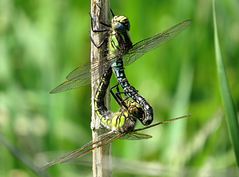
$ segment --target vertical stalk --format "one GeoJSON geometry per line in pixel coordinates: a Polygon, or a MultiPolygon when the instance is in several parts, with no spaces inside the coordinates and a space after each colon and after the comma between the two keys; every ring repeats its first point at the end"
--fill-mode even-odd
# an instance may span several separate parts
{"type": "MultiPolygon", "coordinates": [[[[93,158],[92,163],[93,177],[107,177],[111,176],[111,171],[110,164],[111,166],[110,149],[110,145],[108,145],[96,149],[93,151],[92,158],[93,158]]],[[[92,28],[96,30],[101,28],[100,22],[108,23],[109,8],[109,4],[108,0],[91,0],[91,16],[93,20],[92,28]]],[[[100,128],[100,121],[98,117],[96,116],[94,108],[94,98],[98,83],[92,82],[96,79],[94,78],[99,78],[98,75],[103,71],[99,70],[97,74],[94,72],[91,76],[91,95],[92,115],[91,122],[92,136],[92,140],[95,141],[97,140],[99,135],[102,134],[102,130],[100,128]]],[[[91,63],[103,63],[106,58],[105,58],[103,53],[106,48],[106,44],[99,48],[95,47],[91,42],[91,63]]],[[[94,32],[91,31],[91,38],[93,39],[96,44],[100,44],[102,41],[104,37],[104,33],[94,32]]],[[[107,99],[106,102],[107,104],[107,99]]]]}
{"type": "Polygon", "coordinates": [[[215,0],[213,0],[212,3],[213,18],[214,28],[214,40],[215,54],[217,67],[217,71],[220,87],[220,92],[222,99],[223,106],[225,111],[227,127],[228,127],[229,134],[233,149],[234,149],[235,158],[236,158],[237,165],[239,168],[239,140],[238,142],[239,128],[237,112],[232,96],[228,81],[228,79],[224,63],[222,56],[219,40],[217,28],[216,12],[215,5],[215,0]]]}

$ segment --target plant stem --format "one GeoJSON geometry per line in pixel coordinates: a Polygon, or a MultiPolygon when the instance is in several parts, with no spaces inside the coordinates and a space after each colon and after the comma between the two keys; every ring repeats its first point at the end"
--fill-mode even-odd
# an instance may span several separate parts
{"type": "MultiPolygon", "coordinates": [[[[97,148],[93,151],[92,158],[93,158],[92,163],[93,177],[107,177],[111,176],[111,167],[110,169],[111,164],[110,149],[111,151],[110,145],[109,145],[97,148]]],[[[93,20],[92,27],[90,27],[96,30],[97,30],[101,29],[102,25],[100,25],[100,21],[108,24],[109,4],[108,0],[91,0],[91,16],[93,20]]],[[[100,75],[101,69],[99,69],[99,71],[92,73],[91,78],[92,82],[91,83],[91,95],[92,115],[91,122],[92,136],[92,140],[94,141],[98,140],[98,136],[104,131],[100,128],[100,121],[98,117],[96,116],[94,108],[94,98],[98,83],[93,82],[100,75]]],[[[93,43],[91,43],[91,63],[102,63],[106,59],[104,55],[104,51],[107,46],[106,45],[106,44],[102,46],[99,48],[95,47],[93,43]]],[[[105,33],[95,32],[94,33],[91,29],[91,37],[94,41],[96,44],[100,44],[102,41],[104,37],[105,33]]],[[[106,103],[108,103],[108,100],[106,100],[106,103]]]]}

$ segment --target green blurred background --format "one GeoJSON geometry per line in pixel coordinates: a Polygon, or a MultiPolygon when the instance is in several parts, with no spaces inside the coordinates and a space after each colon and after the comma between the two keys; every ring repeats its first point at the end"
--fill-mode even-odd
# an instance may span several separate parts
{"type": "MultiPolygon", "coordinates": [[[[192,18],[192,26],[171,41],[141,58],[135,63],[127,67],[126,72],[129,80],[152,105],[155,113],[155,121],[159,121],[190,113],[192,118],[185,120],[181,120],[145,131],[153,136],[151,140],[133,141],[122,140],[113,143],[112,149],[113,159],[113,176],[227,176],[235,176],[237,171],[234,154],[229,139],[220,97],[216,69],[213,41],[213,31],[211,1],[201,0],[194,1],[180,0],[161,1],[157,0],[120,0],[111,0],[111,7],[116,14],[127,16],[131,22],[131,40],[135,42],[155,34],[185,19],[192,18]]],[[[20,150],[23,156],[31,159],[33,164],[40,164],[45,161],[51,160],[64,153],[80,147],[91,139],[90,120],[91,113],[90,96],[90,86],[50,96],[49,91],[64,80],[66,75],[79,65],[89,62],[90,50],[90,19],[89,15],[90,7],[90,1],[80,1],[14,0],[0,0],[0,132],[12,145],[20,150]]],[[[239,65],[239,21],[238,2],[231,0],[216,1],[219,34],[222,50],[233,98],[238,109],[239,95],[238,73],[239,65]]],[[[17,159],[13,157],[5,147],[0,144],[0,176],[7,177],[27,177],[36,175],[17,159]]],[[[74,163],[59,165],[48,170],[51,176],[64,177],[91,176],[91,154],[74,163]]],[[[112,102],[112,110],[117,111],[116,104],[112,102]]]]}

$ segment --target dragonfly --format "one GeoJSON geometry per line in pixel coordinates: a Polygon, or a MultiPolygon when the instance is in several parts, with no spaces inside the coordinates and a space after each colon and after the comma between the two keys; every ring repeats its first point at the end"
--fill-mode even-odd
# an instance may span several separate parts
{"type": "MultiPolygon", "coordinates": [[[[97,62],[93,63],[89,63],[83,66],[79,66],[68,74],[65,81],[52,90],[51,89],[50,93],[54,93],[63,92],[68,90],[78,88],[90,84],[91,75],[99,71],[99,70],[103,70],[102,74],[106,72],[111,66],[114,63],[121,57],[124,63],[124,67],[134,62],[141,57],[146,53],[158,47],[167,41],[173,38],[189,26],[192,20],[185,20],[177,24],[164,31],[153,36],[140,41],[134,44],[128,49],[122,49],[118,50],[117,54],[111,56],[109,55],[104,63],[100,64],[97,62]]],[[[111,25],[104,24],[107,26],[106,32],[111,33],[113,30],[111,25]]],[[[112,20],[111,24],[114,24],[116,19],[119,16],[115,16],[112,20]]],[[[98,75],[100,76],[93,81],[94,82],[99,79],[102,75],[98,75]]]]}
{"type": "Polygon", "coordinates": [[[111,64],[111,66],[119,83],[123,89],[125,94],[129,97],[131,98],[141,106],[143,110],[145,115],[140,120],[143,125],[148,125],[152,123],[153,119],[153,109],[143,96],[141,96],[138,92],[129,82],[126,76],[124,68],[124,63],[122,59],[122,55],[121,54],[126,52],[130,49],[132,48],[132,43],[129,34],[130,27],[130,23],[127,17],[123,16],[115,16],[112,10],[111,10],[113,18],[112,19],[109,36],[108,43],[108,54],[107,58],[117,58],[117,60],[111,64]]]}
{"type": "Polygon", "coordinates": [[[97,141],[91,141],[80,148],[73,151],[54,160],[47,163],[41,167],[42,171],[55,165],[65,163],[81,157],[89,153],[95,149],[108,144],[118,139],[138,140],[147,139],[151,138],[153,136],[146,134],[140,132],[140,131],[162,124],[164,124],[176,120],[188,117],[188,115],[183,116],[161,122],[156,123],[139,129],[135,129],[136,122],[139,117],[144,116],[143,110],[138,103],[132,100],[128,99],[123,99],[121,95],[122,93],[118,91],[117,85],[111,88],[110,91],[113,96],[121,107],[120,111],[114,113],[107,109],[105,105],[104,99],[107,89],[109,85],[112,73],[112,69],[110,67],[107,72],[103,74],[96,92],[95,97],[94,104],[96,112],[101,121],[102,126],[109,130],[109,131],[99,136],[97,141]],[[116,87],[116,93],[113,91],[116,87]]]}
{"type": "MultiPolygon", "coordinates": [[[[90,74],[98,73],[99,67],[104,73],[111,67],[112,67],[119,83],[124,90],[125,94],[141,105],[144,110],[145,115],[143,119],[140,120],[143,125],[149,125],[153,120],[153,109],[145,99],[145,98],[141,96],[135,88],[129,84],[124,71],[124,66],[131,64],[146,53],[166,42],[174,37],[190,25],[191,20],[185,20],[170,28],[161,33],[156,34],[152,37],[145,39],[133,45],[128,34],[130,29],[130,24],[128,18],[124,16],[115,16],[111,9],[112,16],[111,25],[101,23],[107,28],[103,30],[93,30],[93,32],[107,32],[109,35],[107,51],[107,60],[102,64],[96,63],[88,64],[84,66],[81,66],[69,73],[64,82],[52,90],[50,93],[56,93],[61,92],[82,86],[88,84],[90,79],[90,74]]],[[[100,47],[101,45],[97,46],[92,39],[93,44],[97,47],[100,47]]],[[[98,80],[98,78],[95,79],[98,80]]]]}
{"type": "Polygon", "coordinates": [[[40,168],[43,170],[45,170],[53,166],[60,164],[66,163],[72,161],[76,159],[84,156],[91,152],[97,148],[104,146],[113,142],[119,139],[136,140],[140,140],[152,138],[152,136],[144,133],[141,133],[141,131],[157,126],[161,124],[165,124],[173,121],[185,118],[187,118],[191,115],[183,115],[185,116],[178,117],[163,121],[155,123],[145,127],[132,130],[133,131],[126,132],[110,131],[99,136],[97,141],[91,141],[84,145],[82,147],[72,151],[54,160],[48,162],[40,168]]]}
{"type": "Polygon", "coordinates": [[[109,130],[123,133],[124,132],[128,132],[132,131],[135,127],[137,120],[141,120],[144,116],[144,112],[140,105],[129,97],[125,99],[123,99],[121,95],[125,93],[120,92],[118,86],[118,84],[110,89],[110,92],[114,98],[121,108],[120,107],[120,111],[114,113],[107,109],[105,105],[105,98],[108,86],[109,86],[111,77],[112,75],[112,70],[110,67],[103,75],[97,88],[94,99],[94,107],[96,113],[99,118],[101,123],[105,128],[109,130]],[[115,94],[114,91],[115,87],[117,92],[115,94]]]}

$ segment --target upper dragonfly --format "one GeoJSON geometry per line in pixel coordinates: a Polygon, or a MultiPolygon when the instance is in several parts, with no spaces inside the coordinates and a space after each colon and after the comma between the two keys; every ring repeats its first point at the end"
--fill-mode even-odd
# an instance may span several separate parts
{"type": "Polygon", "coordinates": [[[117,57],[117,61],[113,62],[111,66],[117,79],[119,84],[120,84],[124,91],[124,94],[131,98],[133,98],[131,99],[140,105],[140,106],[143,110],[144,115],[142,119],[139,119],[143,125],[148,125],[152,123],[153,119],[153,110],[152,106],[148,103],[144,97],[140,95],[136,89],[130,84],[126,76],[124,67],[124,63],[122,57],[122,52],[126,52],[132,48],[132,43],[129,36],[130,24],[129,19],[124,16],[115,16],[113,12],[111,11],[113,16],[110,35],[109,34],[108,41],[108,54],[107,58],[112,58],[117,57]]]}
{"type": "MultiPolygon", "coordinates": [[[[165,42],[173,38],[181,32],[190,25],[191,21],[189,20],[185,20],[181,22],[162,32],[138,42],[125,48],[119,48],[116,55],[114,52],[113,56],[111,53],[108,54],[107,59],[103,64],[99,65],[99,63],[93,63],[82,66],[80,66],[68,74],[65,81],[61,84],[52,90],[50,93],[56,93],[65,91],[89,84],[90,80],[91,74],[98,73],[100,68],[102,74],[106,72],[119,58],[123,59],[124,65],[128,65],[132,63],[145,54],[153,49],[158,47],[165,42]]],[[[117,19],[124,17],[127,21],[128,19],[123,16],[114,16],[111,21],[111,25],[105,25],[107,29],[105,30],[110,34],[115,33],[114,28],[121,24],[119,24],[117,19]]],[[[100,74],[99,78],[95,78],[98,79],[102,76],[100,74]]]]}

